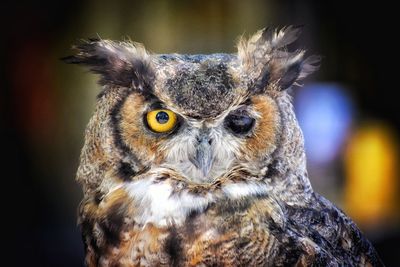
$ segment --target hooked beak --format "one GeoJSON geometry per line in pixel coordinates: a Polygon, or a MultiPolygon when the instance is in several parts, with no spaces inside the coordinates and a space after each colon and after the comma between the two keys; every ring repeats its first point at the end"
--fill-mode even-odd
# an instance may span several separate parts
{"type": "Polygon", "coordinates": [[[208,136],[202,135],[201,135],[198,140],[199,142],[196,149],[196,153],[195,156],[190,159],[190,160],[202,173],[204,177],[208,177],[207,176],[212,166],[213,162],[213,156],[211,144],[211,140],[208,136]]]}

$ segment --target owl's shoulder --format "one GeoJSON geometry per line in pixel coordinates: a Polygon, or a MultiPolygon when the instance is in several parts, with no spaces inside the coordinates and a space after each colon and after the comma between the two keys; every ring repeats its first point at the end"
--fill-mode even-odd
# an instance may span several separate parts
{"type": "Polygon", "coordinates": [[[311,250],[322,259],[326,260],[330,257],[334,262],[351,266],[360,265],[383,266],[376,252],[371,244],[363,235],[355,224],[346,214],[325,198],[314,192],[313,197],[309,200],[312,202],[304,206],[296,205],[295,206],[287,205],[285,209],[287,216],[288,229],[300,240],[302,240],[309,244],[315,249],[311,250]]]}

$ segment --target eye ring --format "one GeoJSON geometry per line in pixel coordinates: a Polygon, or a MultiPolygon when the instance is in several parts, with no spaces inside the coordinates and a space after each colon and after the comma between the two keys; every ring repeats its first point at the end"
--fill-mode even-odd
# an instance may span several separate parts
{"type": "Polygon", "coordinates": [[[165,133],[170,132],[174,129],[177,124],[177,115],[173,112],[171,110],[165,109],[156,109],[147,113],[145,119],[146,117],[146,123],[149,128],[154,132],[159,133],[165,133]]]}

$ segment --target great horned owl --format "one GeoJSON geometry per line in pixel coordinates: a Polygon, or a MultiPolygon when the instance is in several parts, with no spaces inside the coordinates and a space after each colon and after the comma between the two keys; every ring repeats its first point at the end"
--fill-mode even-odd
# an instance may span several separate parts
{"type": "Polygon", "coordinates": [[[348,217],[331,203],[313,191],[308,179],[302,134],[295,117],[287,89],[316,69],[319,60],[314,55],[305,59],[303,50],[288,51],[287,46],[299,36],[300,28],[287,27],[279,30],[267,29],[258,32],[250,38],[239,40],[237,54],[186,55],[178,54],[150,54],[138,43],[91,39],[75,46],[76,55],[65,58],[66,62],[89,66],[93,72],[100,74],[100,82],[104,87],[98,97],[96,110],[88,125],[77,178],[83,187],[84,197],[79,210],[79,221],[86,249],[86,262],[88,266],[359,266],[382,266],[381,262],[374,249],[348,217]]]}

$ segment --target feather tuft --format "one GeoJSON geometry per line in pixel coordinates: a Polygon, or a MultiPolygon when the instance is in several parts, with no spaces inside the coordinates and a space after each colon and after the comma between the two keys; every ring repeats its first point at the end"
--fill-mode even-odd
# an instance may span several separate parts
{"type": "Polygon", "coordinates": [[[292,52],[288,51],[287,46],[291,44],[297,40],[302,30],[302,26],[290,26],[279,29],[266,28],[257,32],[248,39],[241,37],[237,45],[238,49],[238,57],[244,72],[249,79],[249,86],[252,91],[258,93],[263,92],[268,89],[268,85],[272,84],[277,85],[282,90],[286,89],[318,69],[320,57],[316,56],[312,56],[304,59],[305,50],[297,50],[292,52]]]}

